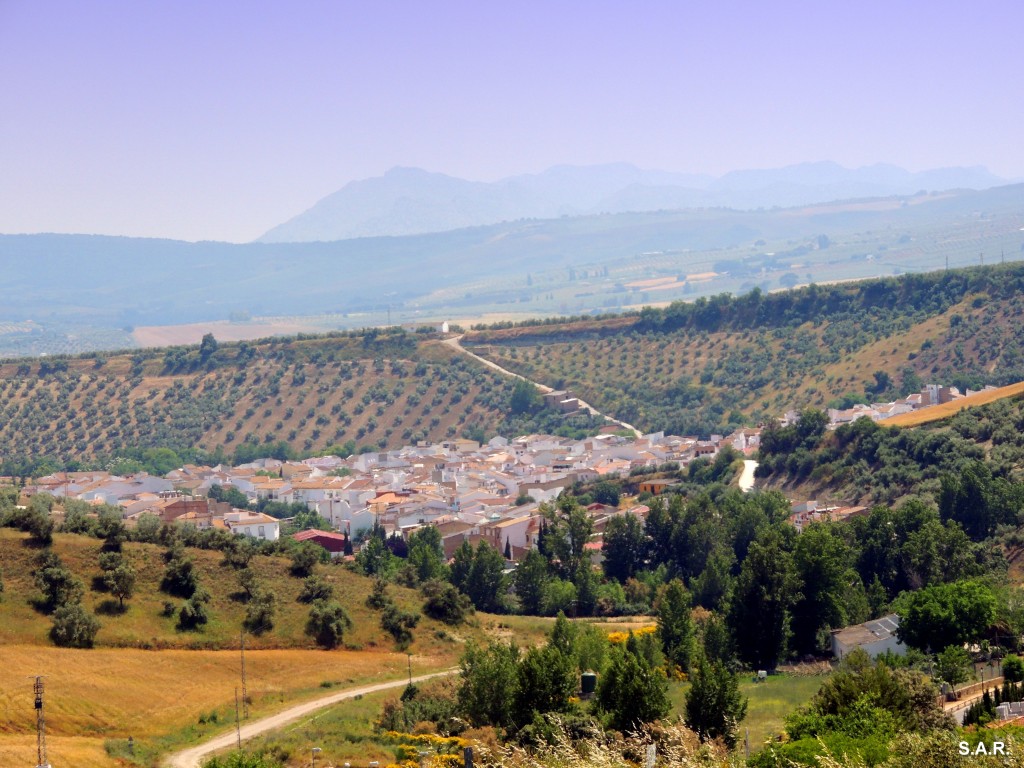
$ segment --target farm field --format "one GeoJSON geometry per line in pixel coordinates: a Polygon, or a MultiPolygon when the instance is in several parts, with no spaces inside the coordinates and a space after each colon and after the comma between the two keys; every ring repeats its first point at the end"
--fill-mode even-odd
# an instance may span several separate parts
{"type": "MultiPolygon", "coordinates": [[[[111,768],[120,764],[107,754],[104,743],[111,740],[116,751],[126,749],[126,741],[131,735],[139,755],[166,750],[222,731],[234,722],[234,692],[240,684],[240,657],[238,651],[216,651],[109,649],[75,650],[29,645],[4,645],[0,650],[5,672],[0,678],[0,709],[4,714],[4,725],[0,735],[0,766],[35,765],[35,711],[33,707],[32,675],[45,675],[45,707],[50,763],[81,768],[111,768]]],[[[283,705],[326,693],[330,687],[401,678],[407,674],[407,654],[383,651],[255,650],[246,652],[247,687],[251,697],[250,716],[255,717],[281,709],[283,705]]],[[[413,674],[436,668],[430,660],[413,655],[413,674]]]]}
{"type": "Polygon", "coordinates": [[[883,426],[900,427],[911,427],[940,421],[965,409],[978,406],[1019,395],[1024,393],[1024,381],[1015,384],[977,393],[952,402],[930,407],[922,410],[893,417],[880,422],[883,426]]]}

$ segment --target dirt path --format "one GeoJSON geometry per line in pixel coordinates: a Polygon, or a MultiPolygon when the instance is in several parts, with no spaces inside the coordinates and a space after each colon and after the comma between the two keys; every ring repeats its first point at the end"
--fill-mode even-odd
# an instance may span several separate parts
{"type": "MultiPolygon", "coordinates": [[[[554,391],[551,387],[528,379],[474,353],[462,346],[460,342],[462,336],[456,336],[445,340],[444,343],[461,353],[502,374],[510,377],[530,382],[543,393],[548,393],[554,391]]],[[[603,418],[607,421],[618,425],[632,432],[636,438],[642,437],[642,433],[634,426],[603,413],[581,399],[579,401],[580,408],[595,416],[603,418]]]]}
{"type": "MultiPolygon", "coordinates": [[[[356,687],[336,692],[317,699],[292,706],[276,714],[242,725],[240,731],[241,738],[243,742],[265,732],[279,728],[318,710],[357,696],[402,687],[408,684],[408,678],[398,680],[356,687]]],[[[202,762],[217,752],[234,747],[237,743],[238,737],[234,729],[202,744],[174,754],[168,757],[163,764],[168,768],[200,768],[202,762]]],[[[412,677],[414,683],[456,673],[456,669],[412,677]]]]}

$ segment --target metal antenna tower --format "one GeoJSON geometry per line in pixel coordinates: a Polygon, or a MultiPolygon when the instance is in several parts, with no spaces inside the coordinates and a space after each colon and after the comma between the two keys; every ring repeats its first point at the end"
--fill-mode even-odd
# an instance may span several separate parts
{"type": "Polygon", "coordinates": [[[43,702],[43,695],[44,689],[43,680],[43,676],[34,676],[34,684],[35,708],[37,715],[37,768],[50,768],[47,758],[45,735],[45,720],[43,702]]]}
{"type": "Polygon", "coordinates": [[[242,703],[243,707],[244,719],[249,719],[246,671],[245,661],[244,630],[240,634],[241,664],[242,703]]]}

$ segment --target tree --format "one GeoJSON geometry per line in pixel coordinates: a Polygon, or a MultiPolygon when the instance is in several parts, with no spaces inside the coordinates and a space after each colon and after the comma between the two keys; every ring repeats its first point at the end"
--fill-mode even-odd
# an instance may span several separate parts
{"type": "Polygon", "coordinates": [[[460,661],[461,679],[456,696],[460,712],[475,727],[490,725],[497,727],[506,727],[512,723],[512,706],[517,697],[519,689],[518,665],[519,661],[519,650],[515,645],[492,642],[484,650],[470,641],[460,661]]]}
{"type": "Polygon", "coordinates": [[[206,605],[210,600],[210,594],[204,589],[197,587],[191,597],[182,605],[178,615],[178,628],[184,630],[193,630],[209,622],[209,613],[206,605]]]}
{"type": "Polygon", "coordinates": [[[611,661],[600,683],[597,694],[597,702],[600,709],[607,713],[610,727],[623,732],[638,730],[644,723],[652,722],[668,714],[671,707],[667,694],[668,685],[666,676],[662,670],[653,666],[640,651],[635,637],[631,632],[627,642],[612,649],[611,661]]]}
{"type": "Polygon", "coordinates": [[[457,588],[468,596],[477,610],[492,612],[500,612],[504,610],[504,593],[505,589],[504,572],[505,560],[499,552],[484,541],[480,541],[474,551],[467,541],[461,544],[453,559],[451,579],[457,588]]]}
{"type": "Polygon", "coordinates": [[[691,598],[680,579],[673,579],[666,586],[661,595],[656,609],[658,633],[666,657],[685,672],[689,670],[693,644],[693,626],[691,618],[691,598]]]}
{"type": "Polygon", "coordinates": [[[514,385],[510,401],[510,412],[513,416],[528,413],[540,405],[540,394],[536,386],[530,382],[523,379],[517,379],[514,385]]]}
{"type": "Polygon", "coordinates": [[[80,603],[84,593],[84,583],[65,567],[58,556],[52,553],[47,553],[43,558],[40,567],[34,575],[35,583],[43,595],[38,605],[46,612],[52,612],[65,605],[80,603]]]}
{"type": "Polygon", "coordinates": [[[962,646],[949,646],[936,656],[935,671],[938,677],[954,688],[958,685],[968,680],[968,666],[971,661],[970,656],[962,646]]]}
{"type": "Polygon", "coordinates": [[[575,694],[577,686],[577,672],[574,659],[552,644],[539,648],[531,648],[525,655],[518,667],[518,686],[513,705],[513,722],[520,727],[528,725],[534,718],[534,713],[565,712],[569,706],[569,699],[575,694]]]}
{"type": "Polygon", "coordinates": [[[386,574],[392,569],[394,557],[385,544],[382,537],[371,534],[356,556],[356,563],[365,575],[372,576],[386,574]]]}
{"type": "Polygon", "coordinates": [[[785,653],[790,633],[790,610],[799,595],[797,588],[798,582],[793,568],[791,555],[783,548],[781,535],[776,531],[772,530],[751,544],[737,580],[730,615],[730,624],[740,660],[761,669],[774,669],[785,653]]]}
{"type": "Polygon", "coordinates": [[[299,602],[308,603],[312,603],[318,600],[327,600],[333,597],[333,586],[325,581],[320,575],[313,574],[304,580],[302,589],[297,599],[299,602]]]}
{"type": "Polygon", "coordinates": [[[601,504],[617,508],[620,502],[621,490],[619,484],[611,480],[604,479],[598,482],[593,487],[592,494],[594,501],[601,504]]]}
{"type": "Polygon", "coordinates": [[[62,647],[81,648],[91,648],[97,633],[101,626],[98,620],[87,612],[81,604],[77,602],[62,605],[54,612],[53,623],[50,632],[50,636],[55,645],[62,647]]]}
{"type": "Polygon", "coordinates": [[[212,333],[207,333],[203,335],[199,349],[199,356],[201,363],[206,363],[218,350],[218,343],[212,333]]]}
{"type": "Polygon", "coordinates": [[[450,625],[456,625],[461,624],[473,609],[471,601],[450,583],[435,580],[425,583],[421,589],[426,599],[423,606],[423,611],[430,617],[450,625]]]}
{"type": "Polygon", "coordinates": [[[128,532],[119,511],[105,510],[100,513],[95,533],[104,540],[103,550],[110,552],[120,552],[123,544],[128,538],[128,532]]]}
{"type": "Polygon", "coordinates": [[[413,640],[412,630],[418,623],[420,614],[402,610],[392,602],[385,607],[381,615],[381,627],[394,638],[400,649],[405,649],[413,640]]]}
{"type": "Polygon", "coordinates": [[[848,592],[859,578],[851,566],[852,554],[849,547],[831,525],[815,523],[809,526],[797,537],[793,554],[793,563],[801,585],[800,597],[793,607],[792,620],[794,646],[799,653],[813,653],[822,650],[822,638],[828,639],[828,630],[846,625],[848,619],[845,608],[848,592]]]}
{"type": "Polygon", "coordinates": [[[312,606],[305,630],[306,634],[314,638],[319,645],[329,649],[336,648],[343,640],[344,634],[352,625],[352,621],[342,606],[333,601],[317,601],[312,606]]]}
{"type": "Polygon", "coordinates": [[[901,617],[896,633],[901,641],[919,650],[960,646],[979,639],[995,618],[996,599],[990,587],[981,582],[969,580],[930,586],[903,596],[897,607],[901,617]]]}
{"type": "Polygon", "coordinates": [[[641,523],[635,515],[629,513],[614,517],[608,521],[604,534],[603,551],[604,558],[603,567],[606,576],[623,583],[644,567],[646,555],[647,541],[641,523]]]}
{"type": "Polygon", "coordinates": [[[292,557],[291,572],[294,576],[303,577],[307,577],[312,574],[314,568],[326,551],[320,546],[310,542],[302,542],[292,550],[292,557]]]}
{"type": "Polygon", "coordinates": [[[110,593],[118,599],[120,608],[124,610],[124,600],[133,597],[136,581],[136,572],[130,564],[122,561],[114,568],[106,572],[104,576],[104,583],[110,593]]]}
{"type": "Polygon", "coordinates": [[[428,525],[413,532],[409,537],[408,561],[415,571],[417,581],[421,583],[434,579],[443,578],[446,569],[444,559],[444,551],[440,533],[436,526],[428,525]]]}
{"type": "Polygon", "coordinates": [[[573,497],[567,496],[559,499],[557,506],[544,505],[540,508],[546,519],[545,537],[546,545],[557,560],[563,576],[570,579],[576,574],[587,555],[585,547],[593,532],[593,521],[588,511],[579,505],[573,497]]]}
{"type": "Polygon", "coordinates": [[[26,531],[30,534],[31,540],[36,546],[47,547],[51,545],[53,541],[53,533],[55,525],[53,520],[48,513],[32,510],[28,515],[23,526],[26,531]]]}
{"type": "Polygon", "coordinates": [[[686,695],[685,706],[685,723],[704,741],[720,739],[731,749],[735,746],[739,722],[746,716],[747,699],[740,695],[737,678],[724,663],[708,661],[702,654],[698,659],[696,668],[691,676],[691,686],[686,695]]]}
{"type": "Polygon", "coordinates": [[[258,636],[272,629],[274,625],[274,616],[276,608],[276,599],[273,593],[261,590],[252,597],[247,605],[243,626],[246,630],[254,635],[258,636]]]}
{"type": "Polygon", "coordinates": [[[161,590],[180,597],[190,598],[196,590],[198,585],[198,578],[192,560],[185,555],[184,550],[180,545],[174,545],[165,554],[166,564],[165,571],[161,584],[161,590]]]}
{"type": "Polygon", "coordinates": [[[258,548],[254,540],[247,536],[234,536],[223,549],[223,563],[235,569],[243,569],[247,568],[255,555],[258,548]]]}
{"type": "Polygon", "coordinates": [[[522,612],[529,615],[541,615],[543,609],[544,589],[549,578],[547,560],[539,550],[530,549],[525,556],[519,563],[513,575],[513,582],[516,594],[518,596],[522,612]]]}

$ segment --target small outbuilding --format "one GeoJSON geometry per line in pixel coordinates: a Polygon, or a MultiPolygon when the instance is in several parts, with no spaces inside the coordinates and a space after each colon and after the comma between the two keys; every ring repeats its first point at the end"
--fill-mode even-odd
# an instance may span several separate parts
{"type": "Polygon", "coordinates": [[[905,655],[906,647],[896,635],[900,620],[898,614],[889,614],[878,619],[832,631],[831,636],[832,653],[838,660],[856,648],[861,648],[873,658],[888,651],[898,655],[905,655]]]}

